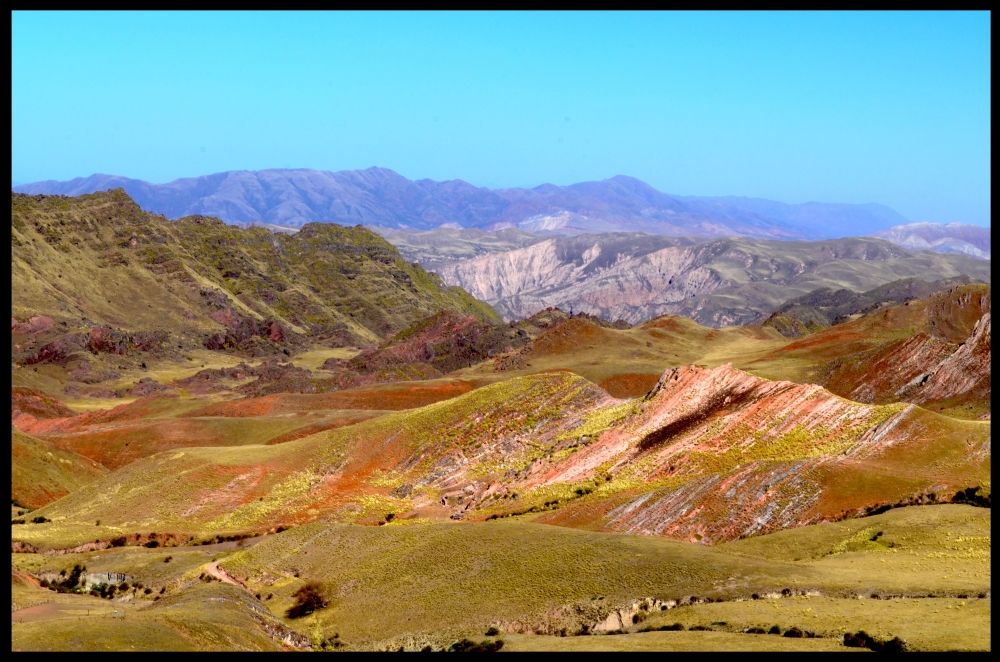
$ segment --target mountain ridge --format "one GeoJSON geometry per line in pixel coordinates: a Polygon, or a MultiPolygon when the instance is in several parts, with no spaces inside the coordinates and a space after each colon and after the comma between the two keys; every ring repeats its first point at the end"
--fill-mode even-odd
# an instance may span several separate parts
{"type": "Polygon", "coordinates": [[[620,175],[601,181],[582,182],[566,186],[545,184],[532,188],[487,189],[458,179],[440,182],[428,179],[410,180],[387,168],[374,167],[363,170],[333,172],[309,169],[236,170],[156,184],[120,176],[96,174],[63,182],[51,180],[12,187],[14,191],[30,194],[59,194],[72,196],[121,187],[144,209],[173,218],[195,214],[215,216],[234,224],[262,224],[295,229],[311,221],[428,230],[443,227],[477,228],[491,230],[515,227],[531,232],[570,235],[586,232],[639,231],[654,234],[709,237],[740,236],[787,239],[815,239],[839,235],[836,228],[865,226],[870,232],[907,222],[901,215],[884,206],[811,203],[796,205],[754,199],[681,197],[664,193],[636,178],[620,175]]]}

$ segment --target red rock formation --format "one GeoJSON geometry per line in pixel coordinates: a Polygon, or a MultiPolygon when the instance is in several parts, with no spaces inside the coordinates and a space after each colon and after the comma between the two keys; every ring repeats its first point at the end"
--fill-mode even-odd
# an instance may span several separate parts
{"type": "Polygon", "coordinates": [[[842,516],[842,512],[861,512],[872,504],[898,501],[922,490],[958,488],[983,460],[975,454],[989,453],[989,429],[967,429],[957,446],[926,418],[933,416],[910,405],[868,406],[845,400],[816,385],[766,381],[724,365],[713,370],[691,367],[667,370],[635,414],[601,435],[600,439],[544,471],[535,471],[519,488],[528,490],[565,483],[575,484],[608,475],[626,488],[615,496],[610,482],[605,505],[588,504],[591,514],[572,524],[584,506],[571,506],[540,519],[557,524],[597,526],[619,532],[661,535],[708,542],[720,542],[842,516]],[[838,485],[883,473],[893,475],[863,490],[841,493],[838,485]],[[913,458],[930,451],[954,455],[946,472],[913,458]],[[908,458],[901,466],[898,457],[908,458]]]}
{"type": "Polygon", "coordinates": [[[920,382],[905,396],[907,400],[918,404],[964,396],[989,398],[991,390],[991,315],[988,311],[976,325],[971,336],[957,351],[943,360],[928,374],[920,377],[920,382]]]}

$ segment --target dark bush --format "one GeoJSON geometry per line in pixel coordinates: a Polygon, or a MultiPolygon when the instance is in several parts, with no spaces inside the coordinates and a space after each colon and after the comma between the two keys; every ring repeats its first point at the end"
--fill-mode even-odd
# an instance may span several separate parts
{"type": "Polygon", "coordinates": [[[128,590],[130,588],[129,587],[128,583],[123,581],[123,582],[118,585],[118,590],[123,592],[128,590]]]}
{"type": "Polygon", "coordinates": [[[169,563],[172,559],[172,556],[168,556],[163,559],[164,564],[165,563],[169,563]]]}
{"type": "Polygon", "coordinates": [[[286,614],[287,618],[299,618],[305,616],[325,607],[329,603],[322,597],[320,585],[314,582],[310,582],[303,586],[297,591],[293,595],[297,600],[296,604],[289,608],[286,614]]]}
{"type": "Polygon", "coordinates": [[[701,625],[697,625],[690,628],[688,629],[691,631],[710,631],[713,629],[709,626],[701,625]]]}
{"type": "Polygon", "coordinates": [[[155,548],[159,547],[159,542],[156,540],[151,540],[146,543],[145,543],[144,547],[149,548],[155,548]]]}
{"type": "Polygon", "coordinates": [[[802,630],[796,627],[792,627],[784,632],[783,636],[789,638],[804,638],[805,634],[802,630]]]}
{"type": "Polygon", "coordinates": [[[486,636],[488,636],[492,637],[497,635],[500,634],[500,633],[499,629],[493,626],[490,626],[485,633],[486,636]]]}
{"type": "Polygon", "coordinates": [[[768,634],[776,635],[780,635],[781,634],[781,630],[779,626],[775,625],[768,630],[768,634]]]}
{"type": "Polygon", "coordinates": [[[671,625],[666,625],[659,628],[662,631],[685,631],[685,626],[679,622],[671,625]]]}
{"type": "Polygon", "coordinates": [[[143,591],[144,594],[148,595],[152,593],[152,589],[148,587],[146,587],[143,591]]]}
{"type": "Polygon", "coordinates": [[[980,494],[981,487],[970,487],[960,491],[955,494],[951,501],[954,503],[959,503],[971,505],[979,507],[991,508],[991,494],[980,494]]]}
{"type": "Polygon", "coordinates": [[[126,545],[127,540],[124,536],[120,536],[114,538],[110,540],[110,545],[113,547],[122,547],[126,545]]]}
{"type": "Polygon", "coordinates": [[[51,522],[51,520],[43,516],[37,516],[30,521],[33,523],[39,524],[51,522]]]}
{"type": "Polygon", "coordinates": [[[48,588],[49,584],[48,580],[44,579],[42,579],[40,583],[40,587],[44,588],[48,588]]]}
{"type": "Polygon", "coordinates": [[[448,652],[495,652],[501,650],[504,644],[502,640],[490,641],[484,640],[478,644],[464,637],[463,639],[454,643],[448,648],[448,652]]]}
{"type": "Polygon", "coordinates": [[[748,629],[747,628],[746,633],[749,634],[765,634],[768,632],[764,628],[756,627],[752,627],[748,629]]]}
{"type": "Polygon", "coordinates": [[[13,519],[11,523],[13,525],[21,525],[25,524],[25,520],[23,518],[19,518],[17,519],[13,519]]]}
{"type": "Polygon", "coordinates": [[[887,641],[880,641],[869,635],[865,631],[861,630],[856,633],[845,633],[843,643],[848,647],[867,648],[874,651],[883,652],[904,652],[908,650],[906,642],[897,637],[887,641]]]}

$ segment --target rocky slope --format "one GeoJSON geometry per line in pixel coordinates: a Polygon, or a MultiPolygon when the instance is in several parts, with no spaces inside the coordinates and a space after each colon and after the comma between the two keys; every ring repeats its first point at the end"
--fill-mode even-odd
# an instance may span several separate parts
{"type": "Polygon", "coordinates": [[[860,513],[877,504],[901,501],[930,491],[953,493],[967,483],[989,479],[989,425],[948,421],[908,405],[881,407],[859,405],[837,397],[818,386],[765,381],[725,366],[711,370],[692,367],[668,370],[650,394],[624,421],[564,460],[536,468],[520,489],[553,487],[563,483],[585,484],[589,480],[596,496],[543,516],[540,521],[575,526],[599,527],[618,532],[663,535],[697,541],[718,542],[860,513]],[[845,491],[843,486],[873,475],[883,476],[881,484],[865,483],[865,489],[845,491]],[[947,468],[938,465],[947,457],[947,468]]]}
{"type": "Polygon", "coordinates": [[[991,228],[976,225],[956,223],[943,224],[927,223],[909,223],[894,226],[873,234],[873,235],[909,249],[918,250],[930,250],[949,253],[962,253],[976,257],[989,260],[991,256],[991,228]]]}
{"type": "Polygon", "coordinates": [[[963,417],[976,417],[989,412],[991,287],[970,283],[886,309],[877,310],[859,319],[795,340],[763,359],[790,362],[810,360],[815,368],[810,375],[833,392],[856,401],[869,403],[914,402],[938,410],[946,409],[963,417]]]}
{"type": "Polygon", "coordinates": [[[606,319],[622,319],[634,324],[665,314],[685,315],[704,325],[716,327],[749,323],[769,313],[786,300],[826,286],[863,291],[906,277],[950,278],[965,274],[986,281],[990,279],[989,263],[965,256],[914,253],[877,239],[845,239],[810,243],[728,239],[697,243],[676,240],[674,245],[663,246],[667,238],[651,239],[640,235],[610,234],[551,239],[526,247],[441,267],[437,270],[445,282],[460,286],[495,307],[507,319],[523,318],[550,306],[598,315],[606,319]]]}
{"type": "Polygon", "coordinates": [[[32,194],[79,195],[121,187],[145,209],[172,218],[193,214],[217,216],[231,223],[297,228],[313,221],[425,230],[443,227],[497,229],[515,227],[531,232],[574,234],[585,232],[639,231],[655,234],[710,237],[743,236],[778,238],[816,238],[853,234],[850,229],[861,226],[867,232],[906,222],[899,214],[878,205],[846,205],[815,203],[792,205],[761,200],[714,198],[683,198],[666,194],[632,177],[618,176],[603,181],[561,186],[546,184],[530,189],[515,188],[491,190],[460,181],[409,180],[386,168],[334,172],[305,169],[276,169],[257,171],[233,171],[157,184],[110,175],[95,175],[66,182],[47,181],[17,186],[16,191],[32,194]]]}

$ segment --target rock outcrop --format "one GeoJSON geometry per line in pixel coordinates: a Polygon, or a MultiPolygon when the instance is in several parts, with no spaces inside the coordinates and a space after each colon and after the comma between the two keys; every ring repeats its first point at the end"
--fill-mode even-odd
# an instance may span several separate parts
{"type": "Polygon", "coordinates": [[[987,282],[991,278],[988,263],[965,256],[915,254],[878,239],[849,239],[808,243],[773,242],[760,240],[724,239],[700,243],[678,240],[667,246],[668,238],[615,234],[550,239],[522,248],[439,267],[438,272],[446,283],[461,286],[474,296],[493,305],[506,319],[524,318],[550,306],[597,315],[609,320],[620,319],[636,324],[667,313],[687,316],[704,325],[715,327],[745,324],[763,319],[785,301],[825,286],[844,283],[840,268],[835,277],[824,275],[830,263],[850,266],[851,289],[866,291],[903,277],[951,278],[963,273],[987,282]]]}

